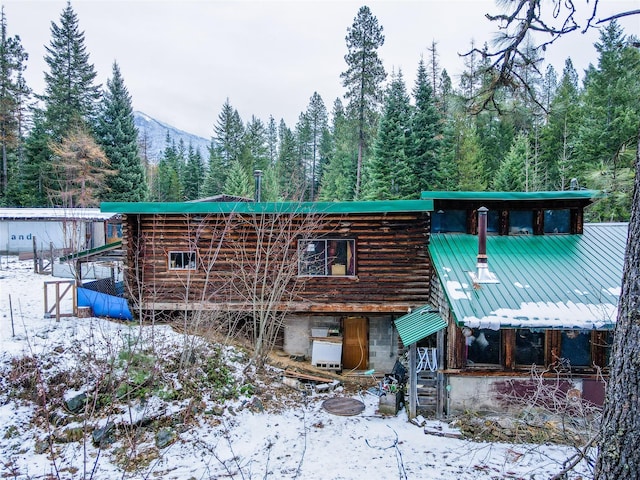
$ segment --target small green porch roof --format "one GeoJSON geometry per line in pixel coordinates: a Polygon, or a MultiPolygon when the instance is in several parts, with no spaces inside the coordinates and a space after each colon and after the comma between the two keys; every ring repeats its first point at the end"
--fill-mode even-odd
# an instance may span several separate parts
{"type": "Polygon", "coordinates": [[[564,191],[549,191],[527,192],[493,192],[483,191],[479,192],[473,191],[425,191],[421,192],[421,199],[426,200],[456,200],[485,201],[489,200],[496,201],[529,201],[552,200],[593,200],[599,198],[603,195],[602,192],[595,190],[568,190],[564,191]]]}
{"type": "Polygon", "coordinates": [[[446,327],[447,323],[441,316],[436,308],[430,305],[425,305],[395,320],[394,322],[404,346],[408,346],[446,327]]]}
{"type": "Polygon", "coordinates": [[[77,260],[91,257],[95,255],[103,253],[108,252],[122,248],[122,239],[114,242],[90,249],[85,250],[72,253],[68,255],[59,257],[59,260],[61,263],[73,260],[77,260]]]}
{"type": "Polygon", "coordinates": [[[433,211],[433,200],[382,200],[379,201],[323,202],[105,202],[101,204],[101,211],[128,214],[227,214],[231,213],[246,214],[343,214],[420,212],[433,211]]]}
{"type": "Polygon", "coordinates": [[[584,224],[584,235],[488,236],[486,245],[489,271],[496,275],[499,284],[475,284],[470,274],[477,271],[478,236],[463,234],[435,234],[431,236],[429,250],[436,272],[457,324],[474,328],[591,329],[611,329],[615,325],[622,280],[622,274],[628,228],[627,224],[584,224]]]}

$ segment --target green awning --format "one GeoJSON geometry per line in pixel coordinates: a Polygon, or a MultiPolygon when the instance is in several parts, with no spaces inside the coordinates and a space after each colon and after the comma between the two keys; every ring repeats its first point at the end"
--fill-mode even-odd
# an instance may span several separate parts
{"type": "Polygon", "coordinates": [[[401,339],[404,345],[408,346],[446,327],[447,323],[440,315],[437,309],[430,305],[425,305],[395,320],[395,324],[401,339]]]}

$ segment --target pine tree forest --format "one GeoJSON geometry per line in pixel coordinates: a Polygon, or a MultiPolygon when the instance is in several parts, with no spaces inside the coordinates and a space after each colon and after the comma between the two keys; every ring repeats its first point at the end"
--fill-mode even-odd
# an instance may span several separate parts
{"type": "Polygon", "coordinates": [[[309,84],[309,101],[293,126],[274,116],[242,118],[229,98],[212,117],[210,147],[204,152],[167,137],[163,154],[157,162],[147,162],[133,119],[132,99],[117,61],[106,85],[98,85],[79,19],[69,2],[56,20],[51,21],[50,42],[46,47],[45,91],[33,93],[23,77],[29,59],[4,12],[0,18],[0,135],[2,162],[0,173],[0,206],[99,206],[101,201],[184,201],[219,195],[253,198],[254,170],[262,170],[262,201],[339,201],[419,198],[421,191],[450,190],[487,191],[543,191],[582,188],[600,190],[608,194],[587,212],[589,221],[625,221],[629,219],[640,108],[640,53],[638,38],[624,32],[616,21],[606,24],[593,48],[595,61],[580,75],[568,56],[561,71],[540,61],[517,66],[519,78],[526,79],[529,95],[507,85],[499,88],[485,108],[477,109],[478,98],[495,77],[485,46],[469,44],[469,54],[460,58],[464,72],[454,78],[440,66],[437,41],[430,42],[423,58],[416,58],[417,78],[405,78],[401,69],[387,72],[376,50],[386,42],[383,27],[369,8],[361,6],[347,30],[343,72],[337,80],[344,88],[343,98],[324,99],[309,84]]]}

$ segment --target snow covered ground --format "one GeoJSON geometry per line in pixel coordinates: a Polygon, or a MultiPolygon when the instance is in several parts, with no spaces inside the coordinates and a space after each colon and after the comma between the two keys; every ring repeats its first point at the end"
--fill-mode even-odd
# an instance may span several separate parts
{"type": "MultiPolygon", "coordinates": [[[[563,461],[576,451],[566,446],[493,443],[478,443],[461,439],[425,434],[424,429],[409,422],[404,411],[392,418],[377,415],[377,397],[364,393],[350,395],[364,403],[364,412],[354,416],[334,416],[321,406],[326,399],[348,394],[340,389],[330,393],[303,395],[282,385],[260,391],[234,399],[218,414],[207,413],[208,405],[189,416],[185,415],[193,405],[182,401],[149,401],[143,404],[131,403],[127,409],[111,411],[108,416],[96,415],[77,421],[77,437],[51,443],[48,439],[61,437],[56,432],[61,429],[51,414],[45,422],[36,413],[45,401],[39,392],[35,400],[8,394],[15,388],[19,359],[36,358],[40,373],[50,375],[68,368],[78,370],[79,359],[97,358],[116,351],[132,337],[150,334],[151,328],[94,318],[44,318],[44,282],[56,279],[33,274],[31,262],[18,261],[17,257],[1,257],[0,262],[0,460],[0,477],[20,479],[80,478],[109,479],[204,479],[221,478],[244,479],[258,478],[339,479],[384,478],[417,479],[547,479],[561,470],[563,461]],[[94,430],[125,418],[132,424],[145,417],[152,418],[160,409],[165,417],[180,411],[182,421],[164,428],[174,438],[165,446],[159,446],[157,434],[118,435],[114,442],[100,449],[91,441],[94,430]],[[269,409],[268,405],[281,396],[289,398],[281,403],[285,408],[269,409]],[[253,397],[259,397],[266,408],[246,408],[256,403],[253,397]],[[11,330],[11,311],[16,335],[11,330]],[[136,458],[129,464],[122,458],[136,458]]],[[[159,351],[171,352],[183,345],[184,337],[167,326],[154,326],[152,333],[159,351]]],[[[427,425],[431,431],[450,431],[449,424],[430,420],[427,425]]],[[[588,478],[592,475],[586,465],[581,465],[569,478],[588,478]]],[[[71,398],[83,389],[64,391],[65,400],[71,398]]],[[[68,433],[74,425],[69,416],[64,427],[68,433]]],[[[95,378],[96,372],[85,372],[88,378],[95,378]]]]}

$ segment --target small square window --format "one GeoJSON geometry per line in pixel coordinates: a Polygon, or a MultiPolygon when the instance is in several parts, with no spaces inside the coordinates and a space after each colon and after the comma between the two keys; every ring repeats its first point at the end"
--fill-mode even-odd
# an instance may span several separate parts
{"type": "Polygon", "coordinates": [[[557,210],[546,210],[544,213],[544,233],[549,234],[566,234],[570,233],[570,209],[559,209],[557,210]]]}
{"type": "Polygon", "coordinates": [[[528,211],[513,210],[509,212],[509,235],[524,235],[533,234],[533,211],[528,211]]]}
{"type": "Polygon", "coordinates": [[[196,270],[196,252],[191,252],[173,251],[169,253],[169,270],[196,270]]]}

